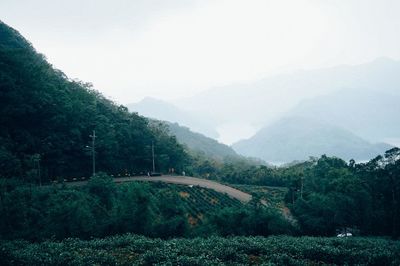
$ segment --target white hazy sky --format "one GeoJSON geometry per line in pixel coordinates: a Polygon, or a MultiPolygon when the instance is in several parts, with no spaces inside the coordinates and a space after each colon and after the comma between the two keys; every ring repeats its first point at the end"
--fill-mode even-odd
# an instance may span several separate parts
{"type": "Polygon", "coordinates": [[[50,62],[63,71],[70,77],[93,83],[96,89],[120,103],[135,102],[146,96],[150,96],[168,100],[192,95],[211,87],[242,81],[249,81],[284,71],[325,67],[340,64],[358,64],[383,56],[400,60],[400,1],[395,0],[227,0],[88,0],[0,0],[0,19],[21,32],[40,52],[45,54],[50,62]]]}

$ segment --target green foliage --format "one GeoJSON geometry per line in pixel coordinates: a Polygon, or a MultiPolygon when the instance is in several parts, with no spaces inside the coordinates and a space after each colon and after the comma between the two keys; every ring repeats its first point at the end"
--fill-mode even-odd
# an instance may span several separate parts
{"type": "Polygon", "coordinates": [[[392,265],[400,265],[400,242],[383,239],[371,238],[348,238],[344,239],[303,237],[297,238],[284,236],[272,237],[240,237],[224,238],[220,237],[161,240],[128,234],[124,235],[86,241],[75,239],[67,239],[60,242],[53,242],[49,241],[33,244],[22,241],[0,242],[0,265],[139,265],[245,265],[249,264],[276,265],[392,265]]]}
{"type": "Polygon", "coordinates": [[[225,157],[223,161],[205,157],[197,153],[192,162],[191,169],[187,169],[187,173],[196,176],[208,179],[216,180],[232,184],[246,184],[251,185],[274,186],[285,186],[285,181],[282,176],[280,169],[266,166],[260,162],[252,159],[229,157],[225,157]]]}
{"type": "Polygon", "coordinates": [[[132,183],[116,186],[110,177],[103,174],[99,174],[82,187],[71,188],[65,187],[51,187],[21,186],[7,185],[7,180],[2,179],[0,195],[0,238],[7,239],[20,239],[39,240],[51,238],[62,239],[69,237],[78,237],[86,239],[95,236],[100,237],[120,233],[129,232],[151,236],[169,237],[185,235],[187,228],[187,220],[182,211],[183,203],[175,199],[179,196],[175,193],[169,198],[154,195],[148,185],[140,183],[132,183]]]}
{"type": "Polygon", "coordinates": [[[171,135],[176,136],[177,140],[181,143],[187,146],[189,151],[193,153],[217,160],[222,161],[227,157],[230,157],[239,159],[240,157],[232,148],[213,139],[192,131],[188,128],[180,125],[176,123],[164,122],[159,122],[164,124],[168,129],[171,135]]]}
{"type": "Polygon", "coordinates": [[[47,186],[41,187],[29,185],[18,186],[7,179],[2,179],[0,194],[0,239],[26,239],[35,241],[52,238],[63,239],[70,237],[77,237],[85,239],[125,233],[132,233],[165,238],[187,236],[227,235],[254,235],[291,234],[294,230],[293,226],[286,220],[279,210],[266,207],[258,203],[244,205],[239,201],[216,191],[196,186],[178,185],[162,183],[133,182],[116,185],[109,176],[100,173],[87,182],[84,186],[47,186]]]}
{"type": "Polygon", "coordinates": [[[206,225],[210,227],[212,231],[219,235],[223,236],[242,235],[264,236],[282,234],[292,234],[295,229],[277,210],[270,208],[265,208],[261,206],[257,206],[252,208],[226,208],[216,213],[209,218],[206,225]]]}
{"type": "Polygon", "coordinates": [[[257,186],[259,185],[231,185],[234,187],[244,192],[251,194],[253,198],[256,198],[264,202],[267,206],[277,208],[283,208],[285,207],[284,203],[286,194],[288,193],[288,189],[285,187],[257,186]]]}
{"type": "Polygon", "coordinates": [[[384,156],[379,156],[366,163],[356,164],[352,161],[348,164],[340,159],[323,156],[311,164],[302,164],[302,170],[287,179],[289,189],[286,200],[291,206],[301,226],[303,233],[315,235],[333,235],[338,232],[351,230],[355,234],[374,235],[390,235],[396,238],[399,236],[400,220],[399,206],[400,198],[400,151],[397,147],[386,152],[384,156]]]}
{"type": "Polygon", "coordinates": [[[240,208],[244,206],[239,200],[232,198],[225,194],[217,192],[215,190],[194,186],[171,184],[160,182],[150,183],[149,185],[151,193],[160,200],[160,205],[164,206],[169,213],[174,213],[182,211],[187,218],[195,225],[202,222],[202,217],[210,213],[214,213],[225,208],[240,208]],[[178,210],[180,206],[182,206],[182,210],[178,210]]]}
{"type": "Polygon", "coordinates": [[[150,126],[148,120],[133,113],[129,113],[126,107],[117,105],[92,89],[90,84],[68,79],[61,71],[55,69],[15,30],[0,22],[0,164],[0,177],[19,177],[31,182],[38,182],[39,170],[42,181],[50,181],[59,178],[87,177],[91,175],[91,153],[87,146],[91,146],[90,134],[96,129],[96,161],[97,169],[112,174],[124,174],[151,170],[151,142],[155,143],[157,171],[166,171],[170,166],[180,170],[187,163],[189,156],[173,137],[155,125],[150,126]],[[31,157],[40,154],[40,170],[37,163],[32,165],[31,157]]]}

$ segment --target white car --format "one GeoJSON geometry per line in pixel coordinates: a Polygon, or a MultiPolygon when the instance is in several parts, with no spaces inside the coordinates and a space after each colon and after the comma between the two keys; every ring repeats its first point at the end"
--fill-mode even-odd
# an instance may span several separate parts
{"type": "Polygon", "coordinates": [[[338,237],[348,237],[352,236],[352,233],[341,233],[336,236],[338,237]]]}

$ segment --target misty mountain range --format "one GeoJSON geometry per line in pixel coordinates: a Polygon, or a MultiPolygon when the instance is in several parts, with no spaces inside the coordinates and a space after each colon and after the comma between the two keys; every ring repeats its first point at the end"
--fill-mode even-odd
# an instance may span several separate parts
{"type": "Polygon", "coordinates": [[[357,135],[370,141],[382,141],[388,138],[395,138],[400,136],[400,125],[399,121],[400,107],[400,96],[384,90],[379,91],[356,89],[344,89],[330,94],[303,101],[290,111],[288,115],[294,115],[306,117],[336,125],[349,130],[357,135]]]}
{"type": "Polygon", "coordinates": [[[378,155],[391,148],[390,145],[382,143],[376,144],[372,144],[347,130],[336,126],[307,118],[299,117],[290,117],[281,119],[275,123],[260,130],[252,138],[235,143],[233,147],[237,152],[246,156],[256,156],[269,162],[276,163],[290,162],[296,160],[306,160],[311,156],[320,156],[324,154],[331,156],[336,156],[345,160],[355,159],[358,160],[367,160],[373,158],[378,155]]]}
{"type": "Polygon", "coordinates": [[[400,63],[383,57],[372,62],[355,66],[341,66],[318,70],[300,71],[290,74],[283,74],[250,83],[238,84],[212,89],[190,98],[183,99],[170,103],[146,99],[137,104],[129,105],[130,109],[147,116],[179,123],[215,139],[218,131],[220,140],[229,139],[234,140],[233,148],[239,153],[248,156],[258,157],[264,160],[284,162],[316,156],[323,154],[334,155],[346,159],[353,158],[359,160],[368,159],[384,151],[390,145],[376,144],[389,140],[396,140],[400,139],[400,67],[400,63]],[[254,135],[246,140],[240,134],[243,127],[250,127],[255,129],[254,135]],[[224,133],[218,129],[231,124],[235,125],[224,133]],[[298,141],[305,145],[293,145],[298,141]],[[284,141],[284,145],[273,145],[284,141]],[[295,127],[288,124],[289,120],[295,127]]]}

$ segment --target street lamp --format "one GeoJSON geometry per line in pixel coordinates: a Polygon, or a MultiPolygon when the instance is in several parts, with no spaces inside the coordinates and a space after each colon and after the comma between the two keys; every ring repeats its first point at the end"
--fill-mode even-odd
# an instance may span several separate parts
{"type": "Polygon", "coordinates": [[[37,167],[37,175],[39,179],[39,183],[40,187],[42,185],[41,178],[40,164],[41,156],[40,154],[36,154],[33,156],[33,160],[36,165],[34,166],[37,167]]]}
{"type": "Polygon", "coordinates": [[[154,141],[152,141],[152,163],[153,173],[155,173],[155,159],[154,156],[155,158],[154,153],[154,141]]]}
{"type": "Polygon", "coordinates": [[[92,164],[93,178],[95,175],[95,143],[96,135],[95,130],[93,130],[93,134],[88,136],[92,139],[92,164]]]}

